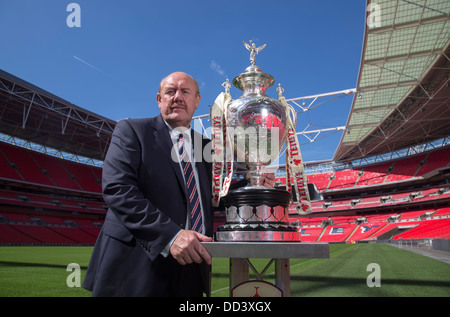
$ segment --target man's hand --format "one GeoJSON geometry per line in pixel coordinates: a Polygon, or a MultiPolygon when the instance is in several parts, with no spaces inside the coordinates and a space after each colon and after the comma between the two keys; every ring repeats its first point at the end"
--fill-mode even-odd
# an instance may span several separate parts
{"type": "Polygon", "coordinates": [[[209,265],[211,265],[211,258],[208,252],[203,246],[200,242],[209,242],[213,240],[212,238],[206,236],[195,231],[189,230],[182,230],[175,240],[170,248],[170,252],[174,258],[182,265],[193,263],[200,263],[204,261],[209,265]]]}
{"type": "Polygon", "coordinates": [[[275,182],[275,176],[273,172],[268,172],[270,173],[267,173],[265,178],[263,182],[263,185],[267,187],[272,187],[273,189],[275,182]]]}

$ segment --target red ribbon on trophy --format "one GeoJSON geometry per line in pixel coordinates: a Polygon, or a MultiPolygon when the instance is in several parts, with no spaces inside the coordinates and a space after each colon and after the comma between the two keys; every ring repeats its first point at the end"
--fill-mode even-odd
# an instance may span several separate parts
{"type": "Polygon", "coordinates": [[[230,137],[226,132],[227,131],[226,127],[228,107],[231,101],[231,95],[227,92],[222,92],[216,99],[211,109],[212,145],[212,167],[213,171],[212,190],[212,203],[214,207],[218,207],[221,198],[227,195],[231,182],[233,170],[233,156],[232,145],[230,137]],[[224,170],[226,175],[224,179],[224,170]]]}
{"type": "Polygon", "coordinates": [[[291,113],[295,117],[296,115],[294,109],[288,104],[283,96],[279,96],[279,101],[285,105],[287,112],[287,127],[286,150],[286,186],[288,191],[292,192],[292,181],[293,179],[295,193],[297,198],[297,213],[302,214],[311,214],[311,206],[310,199],[304,167],[299,144],[295,129],[295,124],[291,117],[291,113]]]}

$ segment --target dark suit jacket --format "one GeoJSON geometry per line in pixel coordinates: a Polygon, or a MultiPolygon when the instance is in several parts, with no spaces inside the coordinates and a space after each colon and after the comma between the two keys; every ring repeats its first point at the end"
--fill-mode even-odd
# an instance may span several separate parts
{"type": "MultiPolygon", "coordinates": [[[[184,266],[178,264],[170,255],[163,257],[160,253],[179,230],[185,227],[189,205],[182,174],[178,163],[173,161],[171,155],[172,144],[167,127],[160,115],[154,118],[121,120],[117,124],[104,162],[102,186],[104,199],[108,206],[106,218],[96,243],[83,284],[84,288],[93,291],[93,296],[198,296],[203,291],[208,292],[210,267],[203,263],[184,266]]],[[[213,216],[211,206],[211,164],[203,161],[196,164],[198,173],[204,210],[204,223],[207,236],[213,236],[213,216]]],[[[210,151],[210,142],[198,134],[193,139],[194,150],[196,146],[208,147],[205,152],[210,151]]]]}

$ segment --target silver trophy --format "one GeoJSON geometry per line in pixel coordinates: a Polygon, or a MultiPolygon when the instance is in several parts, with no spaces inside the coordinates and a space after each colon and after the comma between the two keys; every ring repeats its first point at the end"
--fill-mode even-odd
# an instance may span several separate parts
{"type": "MultiPolygon", "coordinates": [[[[216,241],[300,241],[300,236],[295,227],[289,224],[288,217],[288,209],[291,198],[291,193],[284,189],[264,187],[263,183],[266,173],[266,167],[272,163],[278,156],[286,139],[286,118],[290,110],[279,101],[269,97],[264,93],[276,82],[270,74],[265,73],[255,63],[255,57],[265,46],[256,47],[252,42],[243,44],[250,52],[251,65],[241,74],[234,78],[233,85],[241,90],[243,94],[240,98],[230,101],[227,112],[227,133],[232,133],[233,139],[234,161],[246,167],[249,181],[249,186],[229,191],[223,199],[225,207],[226,223],[217,229],[216,241]]],[[[223,86],[228,93],[231,85],[227,81],[223,86]]],[[[283,89],[278,87],[277,91],[280,97],[283,89]]]]}

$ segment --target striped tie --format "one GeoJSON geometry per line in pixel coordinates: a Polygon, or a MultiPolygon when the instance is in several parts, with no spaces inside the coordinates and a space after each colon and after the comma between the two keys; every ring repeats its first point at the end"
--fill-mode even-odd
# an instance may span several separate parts
{"type": "Polygon", "coordinates": [[[201,208],[200,204],[199,195],[197,189],[197,185],[195,180],[194,173],[189,157],[186,157],[187,154],[184,148],[183,133],[180,133],[178,143],[179,153],[181,164],[184,174],[186,185],[188,191],[189,199],[191,214],[191,229],[201,233],[203,228],[201,208]]]}

